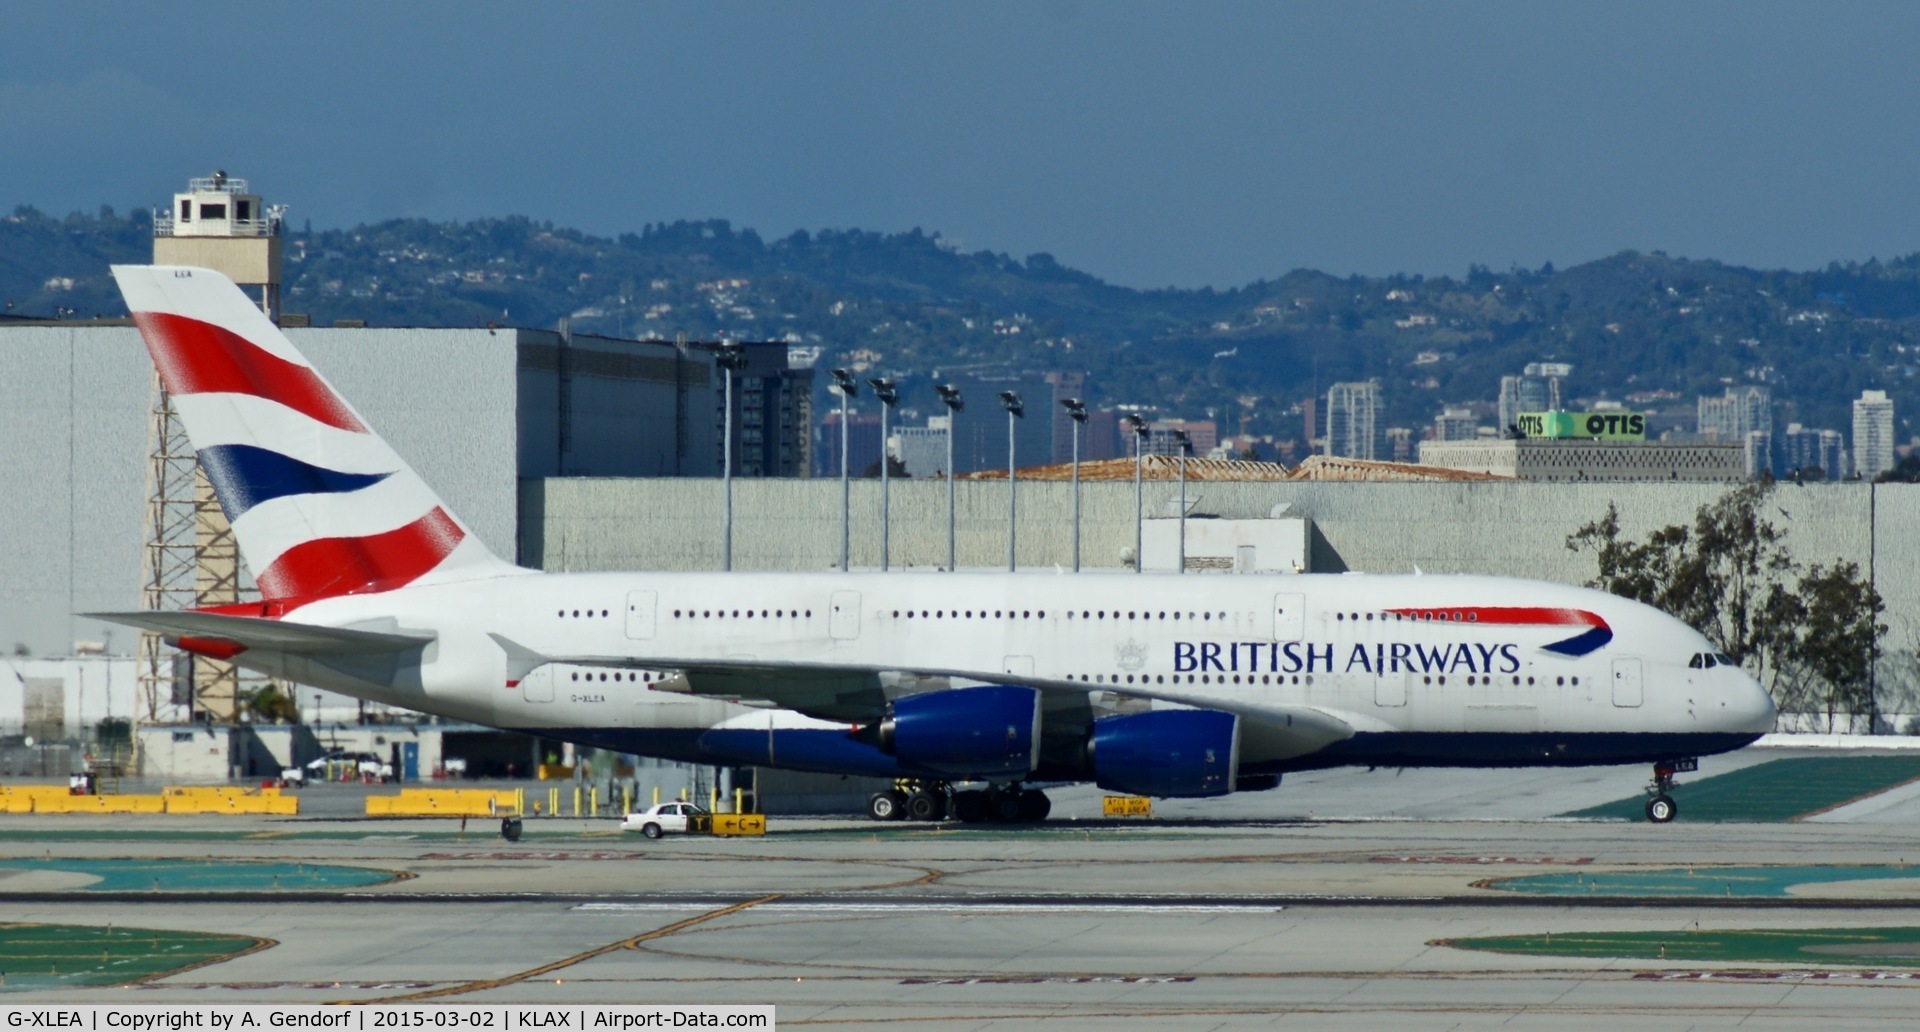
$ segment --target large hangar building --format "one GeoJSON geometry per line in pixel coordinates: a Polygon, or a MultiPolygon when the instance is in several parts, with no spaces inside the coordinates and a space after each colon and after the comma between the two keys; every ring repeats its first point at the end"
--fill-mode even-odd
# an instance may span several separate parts
{"type": "MultiPolygon", "coordinates": [[[[711,352],[697,348],[523,329],[289,328],[288,336],[497,553],[512,558],[519,535],[519,485],[522,480],[561,477],[712,477],[718,474],[717,375],[711,352]]],[[[65,655],[79,642],[103,642],[111,653],[132,653],[132,631],[73,615],[81,612],[140,608],[153,368],[136,330],[130,324],[0,322],[0,483],[0,585],[0,650],[65,655]]]]}

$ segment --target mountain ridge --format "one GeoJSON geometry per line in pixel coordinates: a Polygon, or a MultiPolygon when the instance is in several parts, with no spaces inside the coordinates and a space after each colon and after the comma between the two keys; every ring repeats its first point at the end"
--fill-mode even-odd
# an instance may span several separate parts
{"type": "MultiPolygon", "coordinates": [[[[1850,432],[1849,401],[1864,387],[1889,390],[1906,440],[1920,362],[1920,255],[1842,263],[1811,271],[1763,270],[1630,250],[1563,269],[1469,269],[1465,276],[1336,276],[1304,268],[1230,289],[1119,287],[1039,253],[1020,259],[993,251],[964,252],[936,232],[801,231],[770,241],[721,219],[659,223],[609,238],[508,215],[455,223],[401,218],[342,229],[286,231],[283,306],[320,324],[361,318],[374,325],[551,325],[566,316],[577,330],[638,337],[782,339],[823,348],[823,364],[856,366],[911,382],[960,368],[1072,369],[1088,371],[1094,404],[1137,404],[1285,439],[1301,435],[1296,403],[1343,379],[1381,379],[1386,424],[1422,428],[1445,405],[1490,405],[1501,377],[1537,360],[1570,362],[1573,399],[1648,399],[1677,411],[1730,385],[1767,384],[1788,420],[1850,432]]],[[[49,216],[22,206],[0,221],[0,292],[13,315],[123,314],[106,265],[149,260],[151,229],[146,211],[49,216]]]]}

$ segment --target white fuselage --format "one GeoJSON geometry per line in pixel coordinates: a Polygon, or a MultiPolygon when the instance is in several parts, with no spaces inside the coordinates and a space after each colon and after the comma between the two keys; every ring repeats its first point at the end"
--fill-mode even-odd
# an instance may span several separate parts
{"type": "MultiPolygon", "coordinates": [[[[319,601],[285,616],[306,623],[432,634],[438,639],[416,661],[365,667],[252,654],[241,660],[291,678],[436,714],[524,730],[719,728],[846,729],[850,722],[810,718],[739,692],[692,694],[671,678],[688,667],[741,666],[803,678],[851,671],[914,679],[910,689],[1010,682],[1085,694],[1094,717],[1142,705],[1289,711],[1304,707],[1334,716],[1363,736],[1529,736],[1529,749],[1552,750],[1552,736],[1703,736],[1727,749],[1770,728],[1774,711],[1763,690],[1737,666],[1689,667],[1690,660],[1712,649],[1697,632],[1647,606],[1588,589],[1491,577],[1331,575],[1235,576],[888,573],[816,574],[596,573],[512,576],[319,601]],[[1595,615],[1611,630],[1612,640],[1580,656],[1545,648],[1587,629],[1577,624],[1506,624],[1471,618],[1521,607],[1595,615]],[[506,649],[493,635],[550,660],[515,675],[506,649]]],[[[1578,747],[1566,756],[1540,755],[1540,762],[1581,762],[1578,747]]],[[[1584,762],[1618,762],[1602,752],[1584,762]]],[[[1436,762],[1473,763],[1465,754],[1436,762]]]]}

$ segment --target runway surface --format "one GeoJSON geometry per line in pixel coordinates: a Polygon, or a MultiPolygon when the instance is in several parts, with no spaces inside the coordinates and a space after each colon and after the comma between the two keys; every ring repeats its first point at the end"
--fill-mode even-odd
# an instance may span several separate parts
{"type": "Polygon", "coordinates": [[[1920,795],[1902,788],[1796,823],[1647,824],[1550,819],[1633,791],[1642,771],[1325,773],[1256,797],[1167,806],[1151,825],[1087,820],[1098,797],[1060,796],[1064,818],[1037,829],[947,828],[776,819],[766,839],[671,838],[649,843],[598,820],[530,820],[523,842],[503,843],[485,822],[362,822],[343,819],[0,817],[0,862],[0,884],[5,921],[168,929],[267,939],[266,948],[156,979],[113,988],[0,987],[0,1002],[367,1001],[776,1004],[782,1026],[971,1028],[1612,1028],[1854,1028],[1909,1022],[1920,1002],[1920,959],[1900,944],[1824,946],[1763,962],[1682,956],[1713,932],[1758,932],[1739,941],[1786,941],[1773,932],[1920,928],[1920,795]],[[1651,957],[1492,952],[1448,940],[1623,932],[1651,957]],[[269,862],[320,883],[261,889],[256,864],[269,862]],[[145,887],[114,867],[133,860],[145,887]]]}

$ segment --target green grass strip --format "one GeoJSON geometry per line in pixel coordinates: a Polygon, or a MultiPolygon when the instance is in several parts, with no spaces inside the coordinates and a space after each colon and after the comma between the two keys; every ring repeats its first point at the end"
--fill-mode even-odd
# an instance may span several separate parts
{"type": "Polygon", "coordinates": [[[123,927],[0,923],[0,992],[21,992],[61,988],[117,985],[165,975],[247,952],[271,943],[248,936],[123,927]]]}
{"type": "Polygon", "coordinates": [[[84,887],[86,891],[267,891],[279,889],[351,888],[393,881],[393,873],[369,868],[296,862],[254,862],[217,859],[39,858],[0,860],[0,868],[16,870],[48,870],[89,875],[99,880],[84,887]]]}
{"type": "MultiPolygon", "coordinates": [[[[1920,778],[1920,755],[1840,755],[1776,760],[1697,780],[1683,780],[1673,794],[1678,806],[1678,822],[1783,822],[1802,817],[1920,778]]],[[[1644,820],[1645,795],[1639,795],[1559,815],[1572,818],[1644,820]]]]}
{"type": "Polygon", "coordinates": [[[1920,927],[1884,928],[1767,929],[1549,933],[1443,939],[1439,944],[1461,949],[1542,956],[1707,962],[1886,967],[1920,967],[1920,927]]]}
{"type": "Polygon", "coordinates": [[[1603,872],[1579,871],[1496,879],[1487,883],[1489,888],[1531,894],[1575,896],[1779,898],[1788,896],[1795,886],[1853,881],[1920,878],[1920,868],[1901,865],[1773,865],[1765,866],[1677,868],[1603,872]]]}

